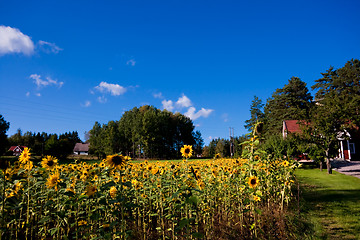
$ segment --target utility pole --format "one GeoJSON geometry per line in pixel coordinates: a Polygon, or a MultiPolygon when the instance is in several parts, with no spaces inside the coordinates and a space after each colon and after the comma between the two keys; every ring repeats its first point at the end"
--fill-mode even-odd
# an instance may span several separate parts
{"type": "Polygon", "coordinates": [[[229,126],[230,141],[230,155],[232,159],[234,155],[234,128],[230,127],[229,126]]]}

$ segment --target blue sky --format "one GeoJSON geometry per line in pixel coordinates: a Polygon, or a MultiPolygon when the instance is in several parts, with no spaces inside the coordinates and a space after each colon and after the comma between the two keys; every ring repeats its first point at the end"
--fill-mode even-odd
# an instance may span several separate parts
{"type": "Polygon", "coordinates": [[[15,1],[0,1],[0,112],[11,125],[7,135],[13,135],[19,127],[23,131],[58,133],[77,130],[81,138],[96,122],[106,123],[110,120],[119,120],[124,111],[147,104],[163,109],[180,112],[192,118],[197,130],[201,132],[206,143],[217,137],[229,138],[229,127],[233,127],[236,136],[245,134],[244,121],[250,118],[249,108],[254,95],[265,101],[276,89],[284,86],[293,75],[301,78],[310,88],[330,66],[341,67],[350,59],[360,57],[360,1],[337,1],[211,1],[181,0],[147,1],[130,0],[108,1],[15,1]]]}

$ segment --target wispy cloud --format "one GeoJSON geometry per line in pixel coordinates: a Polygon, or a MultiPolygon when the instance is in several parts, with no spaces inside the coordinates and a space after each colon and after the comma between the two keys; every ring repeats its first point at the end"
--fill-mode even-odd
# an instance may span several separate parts
{"type": "Polygon", "coordinates": [[[85,103],[81,104],[79,104],[83,107],[90,107],[91,105],[91,101],[87,101],[89,100],[85,101],[85,103]]]}
{"type": "Polygon", "coordinates": [[[99,96],[97,99],[99,103],[106,103],[107,102],[107,98],[104,96],[99,96]]]}
{"type": "Polygon", "coordinates": [[[170,100],[166,101],[168,100],[163,100],[162,103],[163,109],[165,109],[169,111],[172,111],[174,109],[173,102],[170,100]]]}
{"type": "Polygon", "coordinates": [[[35,74],[31,74],[29,78],[34,80],[34,82],[37,86],[38,89],[48,86],[52,85],[56,86],[60,88],[63,86],[64,82],[59,82],[56,80],[51,79],[50,77],[46,77],[44,81],[41,77],[41,75],[35,74]]]}
{"type": "Polygon", "coordinates": [[[38,97],[41,97],[41,94],[39,93],[34,94],[38,97]]]}
{"type": "Polygon", "coordinates": [[[184,115],[189,117],[190,119],[195,120],[201,117],[207,118],[214,110],[213,109],[209,109],[201,108],[202,109],[197,112],[195,107],[190,107],[186,113],[184,115]]]}
{"type": "Polygon", "coordinates": [[[118,96],[123,94],[128,90],[125,87],[121,86],[118,84],[113,84],[105,82],[101,82],[98,86],[95,87],[95,89],[102,93],[109,93],[114,96],[118,96]]]}
{"type": "Polygon", "coordinates": [[[161,92],[157,93],[153,93],[153,97],[155,98],[162,99],[164,98],[161,92]]]}
{"type": "Polygon", "coordinates": [[[34,50],[34,44],[30,37],[22,33],[19,29],[1,25],[0,28],[0,55],[10,54],[15,53],[21,53],[26,55],[30,55],[33,54],[34,50]]]}
{"type": "Polygon", "coordinates": [[[40,40],[39,42],[38,40],[38,45],[40,50],[45,51],[43,52],[50,54],[48,53],[52,53],[56,54],[63,50],[63,49],[59,47],[54,43],[52,43],[40,40]]]}
{"type": "Polygon", "coordinates": [[[127,61],[126,64],[130,66],[135,66],[136,65],[136,61],[133,59],[131,59],[127,61]]]}
{"type": "Polygon", "coordinates": [[[30,96],[30,92],[26,92],[25,96],[26,94],[26,97],[28,97],[30,96]]]}
{"type": "Polygon", "coordinates": [[[183,94],[182,97],[180,97],[176,103],[177,106],[182,107],[188,107],[192,106],[192,102],[191,101],[188,97],[183,94]]]}

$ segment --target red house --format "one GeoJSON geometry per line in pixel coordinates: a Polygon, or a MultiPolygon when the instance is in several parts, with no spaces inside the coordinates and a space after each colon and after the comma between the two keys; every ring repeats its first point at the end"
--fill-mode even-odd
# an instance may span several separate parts
{"type": "Polygon", "coordinates": [[[26,146],[11,146],[9,150],[7,151],[12,151],[14,156],[20,156],[22,152],[26,146]]]}
{"type": "MultiPolygon", "coordinates": [[[[349,161],[352,160],[358,160],[360,159],[360,155],[356,151],[356,145],[360,147],[360,133],[359,129],[354,129],[346,133],[347,137],[347,139],[339,137],[338,136],[339,151],[338,158],[349,161]]],[[[283,123],[282,134],[284,139],[286,138],[289,133],[296,134],[300,134],[302,133],[301,126],[302,124],[306,124],[305,121],[293,120],[284,120],[283,123]]]]}

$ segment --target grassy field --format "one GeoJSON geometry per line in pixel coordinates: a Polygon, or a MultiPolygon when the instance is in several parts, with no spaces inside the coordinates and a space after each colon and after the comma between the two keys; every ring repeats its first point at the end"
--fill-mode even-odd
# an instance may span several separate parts
{"type": "Polygon", "coordinates": [[[360,239],[360,179],[333,171],[332,175],[327,174],[325,170],[320,173],[319,169],[298,169],[296,172],[297,179],[299,179],[302,198],[301,205],[301,214],[310,221],[314,229],[314,234],[313,239],[360,239]]]}

